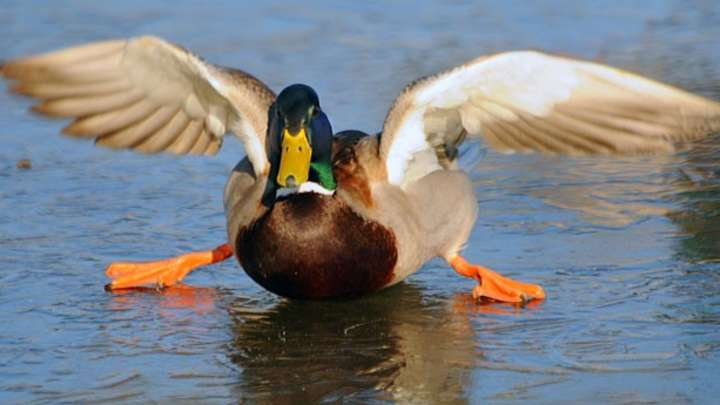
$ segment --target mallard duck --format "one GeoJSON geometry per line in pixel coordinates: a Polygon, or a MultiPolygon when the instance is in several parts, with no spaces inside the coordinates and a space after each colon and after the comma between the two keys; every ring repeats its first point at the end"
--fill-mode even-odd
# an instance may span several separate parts
{"type": "Polygon", "coordinates": [[[720,129],[720,103],[613,67],[531,51],[509,52],[480,57],[441,73],[411,82],[394,101],[377,136],[349,130],[335,134],[314,89],[297,83],[276,94],[265,84],[244,71],[212,65],[184,49],[156,37],[98,42],[5,63],[1,75],[14,82],[12,91],[43,100],[33,111],[52,117],[75,118],[62,132],[72,136],[93,139],[97,145],[146,153],[216,154],[228,132],[242,140],[246,154],[229,176],[224,195],[228,240],[215,249],[154,262],[111,264],[107,270],[110,290],[149,285],[170,286],[182,280],[191,270],[235,255],[248,275],[266,289],[283,296],[298,298],[321,298],[355,296],[397,284],[434,257],[442,257],[459,274],[477,280],[472,296],[513,303],[544,299],[542,287],[512,280],[479,265],[469,263],[460,255],[474,224],[479,209],[469,177],[457,167],[458,147],[466,138],[480,138],[500,152],[539,152],[571,155],[672,153],[677,142],[690,141],[720,129]]]}

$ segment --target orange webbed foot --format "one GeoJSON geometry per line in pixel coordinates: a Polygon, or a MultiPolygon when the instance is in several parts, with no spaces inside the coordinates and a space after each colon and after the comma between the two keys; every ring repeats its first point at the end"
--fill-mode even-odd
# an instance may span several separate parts
{"type": "Polygon", "coordinates": [[[109,265],[106,271],[106,275],[113,280],[105,286],[106,290],[114,290],[152,285],[160,287],[171,286],[183,280],[185,276],[198,267],[215,263],[226,259],[234,254],[229,244],[223,244],[210,251],[194,252],[168,259],[146,262],[115,262],[109,265]]]}
{"type": "Polygon", "coordinates": [[[473,289],[472,294],[475,299],[488,298],[497,301],[511,303],[524,304],[533,300],[541,300],[545,298],[545,292],[541,286],[534,284],[525,283],[513,280],[503,276],[485,267],[468,263],[465,259],[460,256],[456,256],[449,262],[455,271],[464,276],[478,280],[478,285],[473,289]]]}

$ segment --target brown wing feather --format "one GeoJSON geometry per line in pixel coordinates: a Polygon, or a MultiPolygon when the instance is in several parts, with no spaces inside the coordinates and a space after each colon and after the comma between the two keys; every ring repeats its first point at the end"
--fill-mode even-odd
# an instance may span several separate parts
{"type": "Polygon", "coordinates": [[[267,111],[276,96],[267,86],[249,74],[236,69],[222,68],[205,62],[185,49],[153,37],[141,37],[128,40],[115,40],[93,43],[8,62],[0,68],[0,75],[13,82],[11,91],[41,100],[32,110],[45,116],[73,118],[73,122],[63,130],[66,135],[94,139],[98,145],[114,148],[127,148],[146,153],[169,152],[179,154],[215,154],[220,147],[224,133],[233,132],[243,141],[257,171],[268,164],[263,152],[267,121],[267,111]]]}

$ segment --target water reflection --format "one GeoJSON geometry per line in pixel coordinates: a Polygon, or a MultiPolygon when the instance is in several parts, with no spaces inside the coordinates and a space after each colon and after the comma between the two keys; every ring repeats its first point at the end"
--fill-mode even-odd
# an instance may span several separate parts
{"type": "Polygon", "coordinates": [[[147,295],[151,295],[156,297],[158,307],[166,309],[190,309],[200,315],[208,313],[214,310],[219,294],[215,288],[197,287],[183,284],[179,284],[174,286],[161,289],[142,287],[113,291],[110,310],[118,311],[137,308],[143,301],[147,301],[147,295]]]}
{"type": "Polygon", "coordinates": [[[304,403],[309,401],[351,399],[360,401],[380,398],[425,403],[467,398],[473,367],[484,357],[479,352],[471,323],[472,313],[477,307],[468,302],[469,294],[458,295],[452,305],[446,300],[430,298],[415,286],[404,283],[380,293],[350,301],[294,301],[284,300],[260,310],[256,303],[240,298],[231,307],[234,340],[229,347],[230,357],[242,372],[241,382],[237,388],[239,399],[271,400],[275,403],[304,403]]]}
{"type": "Polygon", "coordinates": [[[536,162],[542,172],[529,171],[534,178],[527,181],[542,184],[541,175],[548,184],[528,189],[528,194],[542,200],[545,204],[565,210],[571,210],[580,214],[581,223],[603,227],[616,228],[623,228],[650,217],[666,215],[668,208],[659,203],[665,194],[669,192],[666,180],[666,169],[678,159],[674,156],[620,157],[563,158],[555,162],[536,162]]]}
{"type": "MultiPolygon", "coordinates": [[[[717,162],[720,157],[720,137],[714,137],[696,145],[685,154],[683,163],[677,169],[671,183],[677,192],[670,197],[676,208],[667,213],[667,217],[679,228],[675,237],[674,249],[676,257],[687,265],[679,267],[680,274],[671,284],[673,291],[670,299],[662,304],[667,309],[655,317],[659,322],[692,324],[695,328],[720,324],[720,317],[716,309],[720,304],[720,273],[714,263],[720,262],[720,167],[717,162]]],[[[717,333],[713,330],[704,329],[695,331],[697,336],[706,334],[717,338],[717,333]]],[[[711,346],[710,351],[717,351],[717,347],[711,346]]]]}
{"type": "Polygon", "coordinates": [[[676,172],[672,182],[677,191],[672,197],[672,201],[681,207],[670,211],[667,215],[679,228],[679,240],[676,247],[678,256],[684,260],[697,263],[716,261],[720,260],[720,167],[717,163],[720,156],[720,137],[714,137],[696,145],[686,153],[686,159],[676,172]]]}

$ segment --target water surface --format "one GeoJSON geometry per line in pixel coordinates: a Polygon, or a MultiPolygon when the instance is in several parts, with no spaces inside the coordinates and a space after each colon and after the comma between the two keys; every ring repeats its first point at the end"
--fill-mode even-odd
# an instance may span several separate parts
{"type": "MultiPolygon", "coordinates": [[[[720,146],[715,138],[674,156],[623,159],[502,156],[475,144],[465,148],[463,160],[475,183],[481,214],[465,252],[468,258],[515,277],[545,285],[549,299],[523,310],[503,305],[477,305],[469,295],[473,282],[461,278],[440,261],[431,262],[404,283],[380,293],[350,301],[302,302],[281,299],[257,287],[232,260],[192,273],[185,288],[112,294],[102,291],[104,266],[112,260],[147,260],[215,246],[225,237],[221,195],[226,176],[243,154],[240,144],[229,139],[216,158],[148,156],[97,149],[90,144],[57,136],[62,124],[27,115],[28,100],[2,93],[0,102],[0,403],[106,402],[217,403],[318,400],[507,403],[530,400],[536,403],[710,403],[720,394],[717,378],[720,354],[720,146]],[[17,160],[31,158],[31,170],[16,169],[17,160]]],[[[336,129],[378,130],[391,100],[410,80],[463,62],[480,54],[515,49],[534,48],[599,60],[641,73],[720,99],[720,10],[715,1],[521,2],[459,1],[447,2],[304,2],[302,8],[273,1],[260,4],[131,1],[110,5],[89,1],[46,2],[5,0],[0,8],[0,58],[9,58],[93,40],[150,33],[174,40],[216,63],[244,68],[277,89],[299,80],[315,87],[336,129]]]]}

